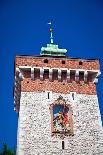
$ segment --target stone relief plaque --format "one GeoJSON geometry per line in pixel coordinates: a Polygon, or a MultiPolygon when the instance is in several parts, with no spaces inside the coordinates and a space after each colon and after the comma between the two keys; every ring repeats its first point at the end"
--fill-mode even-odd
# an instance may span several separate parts
{"type": "Polygon", "coordinates": [[[57,104],[53,106],[53,132],[56,132],[61,133],[59,132],[63,133],[61,132],[66,132],[70,131],[70,114],[69,107],[67,105],[63,104],[57,104]]]}
{"type": "Polygon", "coordinates": [[[62,96],[58,96],[60,97],[56,100],[55,101],[55,102],[50,105],[51,121],[51,127],[52,135],[54,135],[55,134],[56,136],[56,133],[60,135],[73,135],[73,126],[72,113],[72,109],[70,104],[68,104],[62,96]]]}

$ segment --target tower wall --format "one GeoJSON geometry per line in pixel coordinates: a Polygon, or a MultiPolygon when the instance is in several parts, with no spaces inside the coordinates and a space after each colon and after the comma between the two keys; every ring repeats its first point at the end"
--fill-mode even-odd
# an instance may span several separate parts
{"type": "Polygon", "coordinates": [[[74,100],[72,97],[71,93],[66,94],[60,93],[50,92],[50,97],[48,100],[48,93],[47,91],[45,91],[40,92],[22,92],[21,94],[20,105],[19,120],[18,125],[19,123],[18,132],[18,147],[17,154],[20,155],[62,155],[60,154],[69,155],[78,155],[76,154],[83,155],[88,155],[86,154],[92,155],[103,154],[103,129],[101,124],[101,120],[99,111],[97,95],[86,95],[74,93],[74,100]],[[72,114],[74,130],[74,135],[69,136],[65,136],[64,140],[59,136],[52,135],[51,130],[51,121],[50,106],[60,95],[71,105],[73,113],[72,114]],[[64,145],[65,149],[62,149],[62,141],[64,141],[64,145]]]}
{"type": "Polygon", "coordinates": [[[103,130],[100,115],[97,96],[96,89],[96,84],[98,81],[98,77],[100,73],[99,68],[99,60],[89,60],[75,59],[63,57],[32,57],[20,56],[16,57],[15,66],[16,70],[15,73],[15,80],[14,99],[15,109],[18,113],[19,117],[18,122],[17,152],[17,155],[80,155],[94,155],[103,154],[103,130]],[[51,105],[53,105],[61,96],[64,102],[71,107],[70,114],[70,128],[72,129],[68,134],[64,133],[59,133],[53,132],[53,124],[52,120],[53,118],[51,110],[51,105]]]}

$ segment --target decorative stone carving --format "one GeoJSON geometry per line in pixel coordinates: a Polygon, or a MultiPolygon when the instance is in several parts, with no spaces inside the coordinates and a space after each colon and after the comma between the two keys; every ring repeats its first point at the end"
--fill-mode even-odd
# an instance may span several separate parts
{"type": "Polygon", "coordinates": [[[70,135],[72,134],[73,136],[73,125],[72,116],[72,112],[70,104],[68,104],[62,96],[59,96],[59,97],[54,103],[50,105],[51,119],[51,129],[53,134],[54,132],[54,135],[58,134],[61,138],[61,133],[63,138],[64,137],[66,136],[64,135],[70,135]]]}

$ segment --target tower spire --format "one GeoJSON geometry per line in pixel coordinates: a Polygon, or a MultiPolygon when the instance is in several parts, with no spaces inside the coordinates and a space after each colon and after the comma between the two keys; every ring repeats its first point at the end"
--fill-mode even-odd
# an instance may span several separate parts
{"type": "Polygon", "coordinates": [[[51,21],[47,24],[50,25],[50,30],[49,28],[50,32],[50,44],[53,44],[54,43],[53,36],[53,30],[51,25],[52,25],[51,21]]]}
{"type": "Polygon", "coordinates": [[[51,25],[52,25],[51,21],[46,24],[50,25],[49,29],[50,35],[50,43],[46,45],[48,46],[46,47],[42,47],[41,50],[40,55],[44,55],[48,56],[46,55],[53,56],[65,56],[65,53],[68,51],[65,49],[60,49],[57,44],[56,46],[54,43],[53,37],[54,39],[53,34],[53,30],[51,25]]]}
{"type": "Polygon", "coordinates": [[[54,29],[50,28],[50,34],[51,32],[50,37],[50,43],[53,44],[53,30],[54,29]]]}

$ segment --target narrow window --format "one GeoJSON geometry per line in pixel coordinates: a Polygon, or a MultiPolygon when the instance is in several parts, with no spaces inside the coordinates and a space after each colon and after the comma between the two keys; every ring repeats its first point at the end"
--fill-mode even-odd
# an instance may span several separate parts
{"type": "Polygon", "coordinates": [[[44,63],[48,63],[48,60],[46,59],[45,58],[44,63]]]}
{"type": "Polygon", "coordinates": [[[44,79],[49,79],[49,70],[44,70],[44,79]]]}
{"type": "Polygon", "coordinates": [[[35,80],[39,79],[40,77],[40,69],[34,69],[35,80]]]}
{"type": "Polygon", "coordinates": [[[79,65],[83,65],[83,62],[81,61],[80,60],[79,65]]]}
{"type": "Polygon", "coordinates": [[[80,70],[79,75],[79,79],[80,81],[84,81],[84,72],[81,72],[80,70]]]}
{"type": "Polygon", "coordinates": [[[71,82],[74,81],[75,81],[75,73],[76,72],[72,71],[70,73],[70,78],[71,82]]]}
{"type": "Polygon", "coordinates": [[[62,141],[62,148],[63,150],[65,146],[64,145],[64,141],[62,141]]]}
{"type": "Polygon", "coordinates": [[[48,99],[50,99],[50,92],[48,92],[48,99]]]}
{"type": "Polygon", "coordinates": [[[53,70],[53,72],[52,76],[53,80],[58,80],[58,70],[53,70]]]}
{"type": "Polygon", "coordinates": [[[65,62],[66,61],[62,60],[62,64],[65,64],[65,62]]]}
{"type": "Polygon", "coordinates": [[[64,83],[66,80],[67,76],[67,72],[66,71],[62,71],[61,75],[61,79],[64,83]]]}
{"type": "Polygon", "coordinates": [[[74,101],[74,93],[72,93],[72,98],[74,101]]]}

